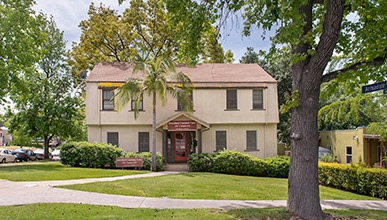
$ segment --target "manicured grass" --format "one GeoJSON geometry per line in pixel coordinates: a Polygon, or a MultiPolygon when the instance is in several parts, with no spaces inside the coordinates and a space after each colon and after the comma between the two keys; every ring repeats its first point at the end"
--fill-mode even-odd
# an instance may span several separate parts
{"type": "MultiPolygon", "coordinates": [[[[189,199],[211,199],[218,200],[222,199],[229,200],[287,200],[287,179],[265,178],[208,173],[183,173],[181,174],[171,175],[149,178],[143,178],[123,180],[111,182],[103,182],[73,185],[61,186],[63,188],[78,190],[120,195],[135,196],[154,197],[158,198],[163,197],[189,199]]],[[[360,195],[335,189],[324,187],[320,187],[321,197],[322,200],[329,200],[333,199],[342,200],[377,200],[374,198],[360,195]]]]}
{"type": "MultiPolygon", "coordinates": [[[[182,219],[186,220],[209,219],[214,220],[237,219],[243,220],[260,219],[267,219],[288,220],[292,216],[283,208],[259,209],[237,209],[233,210],[213,209],[164,209],[160,210],[156,209],[128,209],[111,206],[103,206],[80,204],[75,204],[52,203],[48,204],[38,204],[0,207],[1,218],[4,220],[13,219],[23,220],[38,219],[42,220],[49,219],[63,220],[72,219],[140,219],[144,220],[151,219],[182,219]]],[[[331,213],[339,217],[350,217],[357,216],[363,219],[384,219],[387,215],[387,211],[357,210],[325,210],[325,212],[331,213]]]]}
{"type": "Polygon", "coordinates": [[[61,165],[59,162],[55,162],[37,163],[32,162],[30,163],[17,164],[9,166],[0,166],[0,179],[6,179],[12,181],[34,181],[57,180],[68,180],[72,179],[95,178],[108,177],[130,175],[142,173],[147,173],[148,171],[127,170],[115,169],[106,169],[84,168],[77,168],[65,166],[61,165]]]}

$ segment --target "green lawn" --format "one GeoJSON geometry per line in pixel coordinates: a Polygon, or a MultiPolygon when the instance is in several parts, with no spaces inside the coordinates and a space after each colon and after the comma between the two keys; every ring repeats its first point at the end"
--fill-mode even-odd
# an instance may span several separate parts
{"type": "MultiPolygon", "coordinates": [[[[233,210],[213,209],[165,209],[161,210],[155,209],[129,209],[111,206],[102,206],[82,204],[49,203],[51,204],[38,204],[14,206],[0,207],[1,218],[4,220],[11,220],[16,219],[21,220],[40,219],[38,220],[53,219],[60,220],[75,219],[79,220],[86,219],[139,219],[143,220],[154,219],[160,220],[167,219],[191,220],[204,219],[218,220],[235,219],[246,220],[257,219],[267,219],[288,220],[292,216],[283,208],[261,209],[237,209],[233,210]]],[[[324,211],[343,218],[347,218],[356,216],[362,219],[384,219],[387,215],[387,211],[363,210],[326,210],[324,211]]]]}
{"type": "MultiPolygon", "coordinates": [[[[266,178],[207,173],[181,173],[183,174],[170,175],[157,177],[122,180],[111,182],[100,182],[84,184],[61,186],[63,188],[78,190],[120,195],[135,196],[154,197],[158,198],[163,197],[189,199],[211,199],[218,200],[222,199],[229,200],[287,200],[287,179],[266,178]]],[[[360,195],[331,188],[320,186],[321,200],[374,200],[375,198],[360,195]]]]}
{"type": "Polygon", "coordinates": [[[0,179],[6,179],[12,181],[34,181],[57,180],[82,179],[85,178],[95,178],[108,177],[130,175],[142,173],[147,173],[148,171],[127,170],[113,169],[106,169],[84,168],[77,168],[65,166],[62,165],[58,162],[34,163],[35,162],[27,163],[21,163],[8,166],[0,166],[0,179]]]}

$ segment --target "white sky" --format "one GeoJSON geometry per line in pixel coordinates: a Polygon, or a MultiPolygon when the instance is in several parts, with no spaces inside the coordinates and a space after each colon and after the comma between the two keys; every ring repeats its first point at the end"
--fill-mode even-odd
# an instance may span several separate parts
{"type": "MultiPolygon", "coordinates": [[[[36,4],[34,7],[35,11],[44,13],[53,16],[59,29],[65,32],[64,33],[65,39],[68,41],[67,46],[69,50],[72,42],[79,42],[79,38],[81,33],[79,26],[80,21],[88,19],[88,9],[91,2],[98,6],[102,2],[104,5],[117,10],[121,13],[126,8],[129,6],[129,1],[124,2],[120,7],[117,0],[43,0],[36,0],[36,4]]],[[[242,37],[241,33],[242,29],[242,24],[236,25],[231,25],[232,22],[229,22],[230,26],[227,31],[229,32],[229,36],[220,38],[220,42],[226,52],[229,48],[234,53],[235,63],[239,63],[239,60],[247,50],[246,47],[254,47],[255,51],[262,50],[267,50],[270,46],[269,36],[264,40],[261,39],[262,31],[258,30],[255,30],[250,37],[242,37]]],[[[227,35],[222,30],[221,35],[227,35]]]]}

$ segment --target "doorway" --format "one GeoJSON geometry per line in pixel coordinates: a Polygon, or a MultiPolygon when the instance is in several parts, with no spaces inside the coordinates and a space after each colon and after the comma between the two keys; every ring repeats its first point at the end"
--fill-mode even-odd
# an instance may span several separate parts
{"type": "Polygon", "coordinates": [[[185,162],[187,161],[188,153],[187,146],[188,146],[187,132],[174,132],[174,161],[179,162],[185,162]]]}

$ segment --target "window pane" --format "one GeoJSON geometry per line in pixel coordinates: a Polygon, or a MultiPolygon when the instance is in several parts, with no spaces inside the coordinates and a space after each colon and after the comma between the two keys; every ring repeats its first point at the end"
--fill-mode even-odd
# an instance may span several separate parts
{"type": "Polygon", "coordinates": [[[257,150],[257,133],[254,129],[253,131],[247,131],[246,134],[247,150],[257,150]]]}
{"type": "MultiPolygon", "coordinates": [[[[143,96],[141,95],[140,101],[138,106],[138,110],[141,111],[143,111],[143,96]]],[[[135,99],[132,99],[131,102],[131,109],[133,112],[135,104],[135,99]]]]}
{"type": "Polygon", "coordinates": [[[216,131],[216,151],[223,150],[223,149],[227,149],[226,136],[226,131],[216,131]]]}
{"type": "Polygon", "coordinates": [[[149,132],[139,132],[138,147],[139,145],[139,152],[149,152],[149,132]]]}
{"type": "Polygon", "coordinates": [[[226,105],[227,110],[236,110],[237,108],[237,90],[227,90],[227,101],[226,99],[227,103],[227,107],[226,105]]]}
{"type": "Polygon", "coordinates": [[[253,90],[253,109],[263,109],[263,90],[253,90]]]}
{"type": "Polygon", "coordinates": [[[115,146],[118,146],[118,132],[108,132],[107,135],[107,143],[111,144],[115,146]]]}
{"type": "Polygon", "coordinates": [[[102,102],[103,106],[102,107],[103,110],[114,110],[114,102],[110,100],[113,98],[114,94],[114,90],[103,90],[103,98],[102,102]]]}
{"type": "MultiPolygon", "coordinates": [[[[177,110],[180,111],[184,111],[185,109],[185,105],[184,107],[181,101],[182,100],[177,99],[177,110]]],[[[193,101],[193,95],[191,92],[190,96],[190,100],[193,101]]]]}

